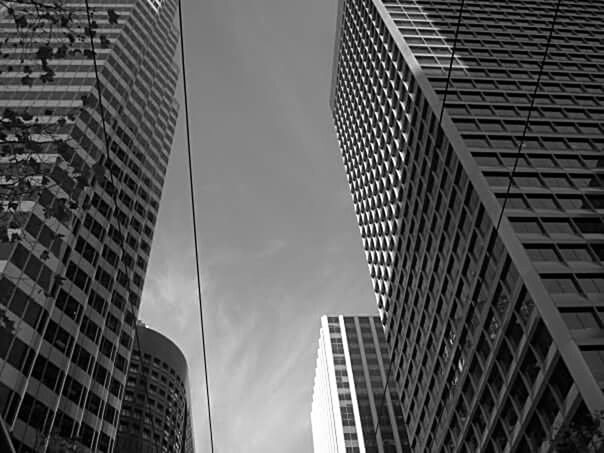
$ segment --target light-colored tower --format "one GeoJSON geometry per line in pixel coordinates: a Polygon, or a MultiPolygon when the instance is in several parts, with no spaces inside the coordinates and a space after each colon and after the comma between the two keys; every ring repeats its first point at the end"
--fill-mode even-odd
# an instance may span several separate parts
{"type": "Polygon", "coordinates": [[[322,316],[311,415],[314,449],[314,453],[400,453],[407,452],[405,431],[402,424],[402,416],[396,391],[390,386],[386,387],[388,355],[382,326],[377,316],[322,316]]]}
{"type": "Polygon", "coordinates": [[[604,3],[591,1],[441,0],[339,0],[331,104],[337,133],[381,319],[393,354],[394,375],[413,452],[550,452],[557,427],[567,425],[577,415],[604,410],[604,311],[604,166],[604,51],[602,43],[604,3]]]}
{"type": "Polygon", "coordinates": [[[54,22],[36,14],[34,2],[15,2],[14,9],[2,9],[0,17],[3,57],[0,78],[0,110],[2,117],[0,168],[0,312],[0,412],[13,438],[17,452],[45,451],[49,445],[80,444],[95,452],[112,452],[115,441],[128,364],[134,341],[134,330],[177,114],[174,95],[179,71],[174,59],[179,36],[175,25],[177,1],[120,0],[111,2],[90,0],[90,28],[85,1],[48,3],[54,22]],[[103,125],[97,92],[94,61],[89,36],[93,34],[105,116],[103,125]],[[4,173],[26,167],[27,179],[20,188],[4,173]],[[27,141],[13,132],[30,124],[27,141]],[[34,28],[36,16],[46,31],[34,28]],[[53,16],[61,8],[65,16],[53,16]]]}
{"type": "Polygon", "coordinates": [[[191,405],[187,361],[180,349],[168,338],[143,324],[139,323],[137,327],[142,355],[142,359],[138,349],[134,351],[130,365],[125,395],[119,422],[115,453],[147,452],[178,453],[195,453],[192,432],[191,405]]]}

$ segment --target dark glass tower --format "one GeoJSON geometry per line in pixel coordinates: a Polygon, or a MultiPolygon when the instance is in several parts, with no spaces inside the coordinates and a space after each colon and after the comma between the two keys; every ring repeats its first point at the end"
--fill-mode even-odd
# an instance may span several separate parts
{"type": "MultiPolygon", "coordinates": [[[[175,25],[177,1],[119,0],[111,2],[90,0],[90,8],[110,151],[107,159],[91,49],[85,32],[88,24],[85,2],[56,2],[67,9],[69,30],[59,23],[42,38],[50,48],[4,49],[0,88],[0,109],[3,113],[3,125],[13,117],[33,124],[40,131],[21,149],[8,143],[14,138],[3,129],[0,169],[15,168],[15,161],[25,156],[34,172],[28,183],[31,189],[18,194],[5,188],[9,180],[0,178],[0,388],[0,412],[19,452],[45,451],[49,445],[80,443],[94,452],[112,452],[133,342],[134,330],[177,114],[174,95],[179,71],[174,60],[178,37],[175,25]],[[44,73],[41,54],[53,71],[44,73]],[[20,71],[32,71],[26,77],[20,71]]],[[[10,17],[4,7],[0,19],[2,43],[28,46],[27,34],[22,17],[37,17],[21,2],[18,19],[10,17]]]]}
{"type": "Polygon", "coordinates": [[[142,358],[137,348],[133,354],[129,370],[125,396],[120,416],[115,453],[129,453],[133,452],[146,453],[195,453],[192,432],[191,406],[187,363],[183,354],[175,344],[163,335],[142,324],[137,325],[142,358]]]}
{"type": "Polygon", "coordinates": [[[602,43],[604,4],[590,1],[561,2],[548,52],[545,47],[558,2],[513,0],[465,1],[460,15],[461,1],[431,0],[340,0],[339,7],[331,101],[336,128],[381,318],[391,347],[396,381],[413,452],[548,452],[557,427],[569,422],[575,414],[604,409],[604,223],[604,128],[604,50],[602,43]],[[540,63],[545,57],[544,71],[538,84],[540,63]],[[462,20],[455,42],[457,18],[462,20]]]}
{"type": "Polygon", "coordinates": [[[388,375],[388,351],[379,317],[359,316],[322,316],[311,415],[314,453],[408,453],[405,429],[402,424],[402,416],[399,399],[393,385],[386,386],[388,375]]]}

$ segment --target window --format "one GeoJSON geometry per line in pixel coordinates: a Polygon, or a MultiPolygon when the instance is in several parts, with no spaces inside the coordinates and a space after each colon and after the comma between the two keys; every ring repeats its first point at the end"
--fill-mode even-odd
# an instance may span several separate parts
{"type": "Polygon", "coordinates": [[[485,175],[486,178],[489,185],[495,187],[507,187],[510,183],[510,179],[508,176],[501,174],[496,174],[492,175],[485,175]]]}
{"type": "Polygon", "coordinates": [[[581,246],[569,245],[560,247],[560,252],[564,260],[568,262],[589,262],[594,261],[586,246],[581,246]]]}
{"type": "Polygon", "coordinates": [[[551,383],[552,388],[558,396],[560,400],[564,400],[566,397],[573,383],[573,380],[563,360],[559,360],[557,366],[552,374],[551,383]]]}
{"type": "Polygon", "coordinates": [[[567,178],[563,176],[552,175],[548,175],[543,177],[544,180],[547,186],[551,188],[570,188],[571,184],[567,178]]]}
{"type": "Polygon", "coordinates": [[[601,324],[599,318],[596,313],[591,310],[587,310],[583,311],[562,311],[561,314],[563,319],[567,325],[569,329],[578,329],[599,328],[601,324]]]}
{"type": "Polygon", "coordinates": [[[56,306],[60,309],[71,318],[77,322],[79,322],[82,311],[82,307],[77,300],[72,297],[62,288],[57,295],[56,306]]]}
{"type": "Polygon", "coordinates": [[[604,223],[601,219],[595,218],[579,218],[574,220],[582,234],[604,234],[604,223]]]}
{"type": "Polygon", "coordinates": [[[515,149],[517,146],[514,140],[510,137],[500,136],[502,137],[494,137],[490,136],[489,138],[491,143],[495,148],[504,149],[515,149]]]}
{"type": "Polygon", "coordinates": [[[543,281],[546,288],[553,294],[574,293],[578,293],[578,289],[575,284],[572,278],[567,276],[561,275],[560,276],[554,275],[548,275],[543,277],[543,281]]]}
{"type": "Polygon", "coordinates": [[[556,166],[554,162],[550,157],[539,155],[530,155],[529,158],[533,166],[537,168],[553,168],[556,166]]]}
{"type": "Polygon", "coordinates": [[[532,208],[537,209],[558,210],[558,207],[554,200],[552,196],[540,196],[528,195],[527,197],[532,208]]]}
{"type": "Polygon", "coordinates": [[[583,357],[588,365],[591,369],[593,373],[596,380],[604,380],[604,351],[592,350],[586,350],[582,351],[583,357]]]}
{"type": "Polygon", "coordinates": [[[581,162],[580,162],[578,158],[570,157],[558,157],[557,159],[561,167],[570,169],[571,168],[582,168],[581,162]]]}
{"type": "Polygon", "coordinates": [[[538,262],[557,262],[560,260],[558,256],[553,247],[545,246],[527,246],[527,252],[531,260],[538,262]]]}
{"type": "Polygon", "coordinates": [[[518,233],[531,234],[542,234],[541,228],[536,220],[526,219],[511,219],[511,222],[514,228],[518,233]]]}
{"type": "Polygon", "coordinates": [[[579,197],[567,196],[558,196],[558,200],[561,205],[563,209],[569,210],[576,209],[586,209],[585,203],[583,198],[579,197]]]}
{"type": "Polygon", "coordinates": [[[518,186],[523,187],[542,187],[542,183],[541,182],[537,176],[525,175],[527,176],[516,176],[514,177],[514,181],[518,186]]]}
{"type": "Polygon", "coordinates": [[[568,221],[560,220],[544,220],[543,222],[547,233],[552,234],[575,234],[574,230],[568,221]]]}
{"type": "Polygon", "coordinates": [[[497,167],[501,166],[501,163],[498,159],[496,155],[476,155],[474,156],[479,166],[486,166],[497,167]]]}
{"type": "Polygon", "coordinates": [[[502,154],[501,158],[505,166],[509,167],[511,169],[515,168],[528,167],[528,163],[525,158],[516,154],[502,154]]]}
{"type": "Polygon", "coordinates": [[[602,184],[600,183],[596,177],[590,176],[573,175],[571,178],[574,184],[579,188],[601,188],[602,184]]]}
{"type": "Polygon", "coordinates": [[[579,284],[585,293],[591,293],[601,295],[599,294],[604,293],[604,277],[597,275],[590,276],[589,274],[585,276],[579,276],[578,278],[579,284]]]}

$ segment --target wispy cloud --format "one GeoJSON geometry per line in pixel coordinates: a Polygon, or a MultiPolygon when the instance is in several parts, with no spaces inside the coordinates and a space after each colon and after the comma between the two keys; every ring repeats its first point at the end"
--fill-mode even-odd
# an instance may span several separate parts
{"type": "MultiPolygon", "coordinates": [[[[335,238],[328,243],[314,245],[312,252],[298,250],[293,256],[283,253],[288,247],[284,241],[271,241],[254,248],[252,253],[239,253],[235,250],[226,250],[203,258],[204,277],[211,282],[204,294],[208,360],[216,441],[224,452],[241,452],[241,439],[245,438],[248,452],[309,451],[300,445],[310,446],[309,420],[319,315],[342,306],[343,299],[352,306],[362,301],[367,308],[372,305],[358,295],[367,292],[366,285],[354,280],[356,263],[350,266],[339,261],[347,254],[346,242],[335,238]],[[243,272],[253,281],[263,265],[275,273],[287,263],[291,268],[287,278],[271,280],[270,286],[257,288],[253,291],[240,291],[243,272]],[[281,445],[272,450],[268,445],[281,445]]],[[[145,290],[143,316],[146,322],[169,335],[184,351],[190,365],[193,405],[200,449],[207,443],[205,397],[203,387],[203,366],[199,336],[199,319],[197,310],[193,258],[174,250],[163,257],[161,269],[151,269],[145,290]]]]}

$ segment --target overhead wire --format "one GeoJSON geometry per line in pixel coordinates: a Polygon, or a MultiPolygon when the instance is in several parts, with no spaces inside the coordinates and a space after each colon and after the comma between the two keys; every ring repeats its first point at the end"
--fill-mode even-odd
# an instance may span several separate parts
{"type": "Polygon", "coordinates": [[[197,231],[196,208],[193,169],[191,146],[190,119],[189,112],[187,75],[184,34],[182,4],[182,0],[178,0],[181,63],[183,78],[183,88],[185,112],[185,121],[188,171],[190,203],[191,203],[192,225],[194,243],[195,263],[197,291],[199,310],[199,317],[201,333],[201,341],[203,361],[205,390],[210,448],[210,452],[214,453],[214,439],[212,423],[211,400],[208,370],[207,359],[205,326],[204,323],[203,296],[201,284],[201,278],[198,235],[197,231]]]}

